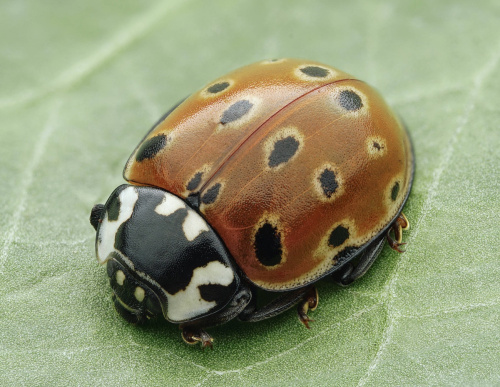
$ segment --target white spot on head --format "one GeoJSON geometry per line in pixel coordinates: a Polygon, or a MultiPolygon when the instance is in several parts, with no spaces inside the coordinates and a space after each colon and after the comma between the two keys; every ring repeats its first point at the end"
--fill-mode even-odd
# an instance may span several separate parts
{"type": "Polygon", "coordinates": [[[106,214],[99,228],[97,239],[97,258],[99,263],[103,264],[108,260],[109,254],[115,250],[114,247],[116,234],[120,226],[129,219],[132,215],[135,204],[138,199],[138,194],[136,190],[133,186],[129,186],[120,192],[119,197],[120,204],[118,218],[119,219],[110,221],[108,218],[108,213],[106,210],[106,214]]]}
{"type": "Polygon", "coordinates": [[[144,289],[140,287],[136,287],[134,294],[135,298],[140,302],[142,302],[144,300],[145,296],[145,291],[144,289]]]}
{"type": "Polygon", "coordinates": [[[202,217],[193,210],[188,210],[188,214],[184,220],[182,227],[187,240],[192,241],[204,231],[209,231],[208,225],[202,217]]]}
{"type": "Polygon", "coordinates": [[[122,286],[126,277],[123,271],[122,270],[118,270],[116,273],[116,281],[118,285],[122,286]]]}
{"type": "Polygon", "coordinates": [[[178,292],[173,295],[167,293],[168,305],[168,311],[167,316],[170,321],[184,321],[204,314],[217,305],[215,301],[207,301],[202,298],[198,287],[202,285],[217,284],[227,286],[233,282],[234,278],[233,270],[229,267],[218,261],[212,261],[203,267],[199,267],[194,270],[190,283],[185,289],[178,292]]]}
{"type": "Polygon", "coordinates": [[[155,212],[159,214],[159,215],[168,216],[172,214],[176,211],[186,207],[186,203],[176,196],[169,193],[165,193],[163,201],[155,208],[155,212]]]}

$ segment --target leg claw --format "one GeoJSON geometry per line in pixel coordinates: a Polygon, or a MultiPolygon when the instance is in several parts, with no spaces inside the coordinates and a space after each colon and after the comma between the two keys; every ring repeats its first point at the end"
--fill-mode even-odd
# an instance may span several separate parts
{"type": "Polygon", "coordinates": [[[187,344],[194,345],[200,342],[202,349],[208,348],[213,349],[213,338],[204,330],[200,328],[190,327],[181,327],[182,331],[181,335],[183,339],[187,344]]]}
{"type": "Polygon", "coordinates": [[[402,243],[402,231],[409,229],[409,223],[407,219],[403,213],[401,213],[392,225],[387,232],[387,240],[390,247],[394,250],[402,254],[405,250],[400,249],[399,247],[407,243],[402,243]],[[390,234],[392,230],[394,237],[393,239],[390,234]]]}
{"type": "Polygon", "coordinates": [[[312,322],[316,321],[315,320],[310,318],[307,314],[301,314],[299,311],[299,319],[302,324],[308,329],[310,329],[309,323],[312,322]]]}
{"type": "Polygon", "coordinates": [[[299,303],[298,307],[298,311],[299,319],[304,326],[308,329],[310,329],[309,323],[315,321],[306,314],[310,309],[311,311],[315,310],[318,304],[319,299],[317,291],[315,287],[311,287],[310,291],[306,295],[303,300],[299,303]]]}

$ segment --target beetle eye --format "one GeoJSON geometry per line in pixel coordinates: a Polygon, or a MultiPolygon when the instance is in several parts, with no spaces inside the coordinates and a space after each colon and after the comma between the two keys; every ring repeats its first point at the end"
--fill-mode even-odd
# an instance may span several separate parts
{"type": "Polygon", "coordinates": [[[91,211],[90,220],[91,225],[94,227],[95,231],[96,230],[103,217],[105,209],[105,206],[102,204],[95,204],[91,211]]]}

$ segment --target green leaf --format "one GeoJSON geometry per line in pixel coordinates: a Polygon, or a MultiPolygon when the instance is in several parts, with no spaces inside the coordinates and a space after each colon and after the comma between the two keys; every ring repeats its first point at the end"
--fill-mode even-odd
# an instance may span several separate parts
{"type": "Polygon", "coordinates": [[[315,1],[169,1],[71,2],[10,0],[0,3],[0,161],[0,215],[0,385],[491,385],[500,384],[500,306],[499,267],[500,97],[500,2],[455,0],[409,2],[357,0],[349,2],[315,1]],[[183,344],[176,326],[159,321],[140,328],[126,324],[113,310],[104,267],[99,267],[94,256],[94,233],[88,219],[92,204],[105,200],[114,187],[122,183],[121,170],[128,156],[150,126],[170,106],[217,77],[237,67],[265,58],[298,57],[321,61],[347,71],[377,87],[406,122],[413,137],[417,163],[415,183],[405,211],[413,227],[405,235],[408,251],[400,255],[387,248],[366,276],[345,289],[324,281],[319,286],[321,300],[310,331],[300,326],[293,311],[260,323],[233,322],[210,330],[216,340],[213,352],[183,344]]]}

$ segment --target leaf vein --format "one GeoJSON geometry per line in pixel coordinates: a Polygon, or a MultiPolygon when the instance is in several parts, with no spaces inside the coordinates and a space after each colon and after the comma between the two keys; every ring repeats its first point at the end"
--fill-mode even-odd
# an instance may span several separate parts
{"type": "Polygon", "coordinates": [[[83,80],[92,74],[104,64],[112,59],[119,53],[131,45],[145,36],[154,26],[162,20],[164,16],[177,7],[186,2],[178,1],[160,2],[127,25],[114,35],[92,54],[76,63],[57,77],[37,90],[26,90],[15,96],[9,96],[9,98],[0,99],[0,108],[26,104],[34,101],[59,90],[65,90],[83,80]]]}
{"type": "Polygon", "coordinates": [[[358,382],[358,386],[362,386],[366,384],[378,366],[387,348],[391,341],[394,329],[398,322],[399,315],[394,310],[393,301],[396,297],[396,290],[395,289],[401,269],[410,261],[412,248],[421,228],[421,226],[431,212],[443,172],[447,169],[457,144],[459,136],[468,123],[471,115],[475,108],[476,102],[485,80],[492,74],[498,65],[500,60],[500,51],[498,43],[493,54],[483,67],[477,72],[473,79],[473,86],[470,94],[463,114],[460,118],[457,127],[452,134],[440,163],[434,171],[432,181],[426,198],[422,207],[422,211],[409,239],[405,255],[398,263],[387,285],[387,317],[388,323],[384,331],[381,343],[374,358],[368,368],[366,372],[358,382]]]}
{"type": "Polygon", "coordinates": [[[18,204],[14,212],[6,229],[8,230],[0,255],[0,275],[4,274],[3,272],[4,266],[8,258],[9,252],[18,230],[20,222],[26,208],[26,202],[28,198],[28,193],[33,182],[34,174],[45,152],[49,140],[55,129],[61,104],[61,99],[57,99],[50,111],[49,116],[33,151],[33,155],[22,176],[20,186],[18,190],[18,204]]]}

